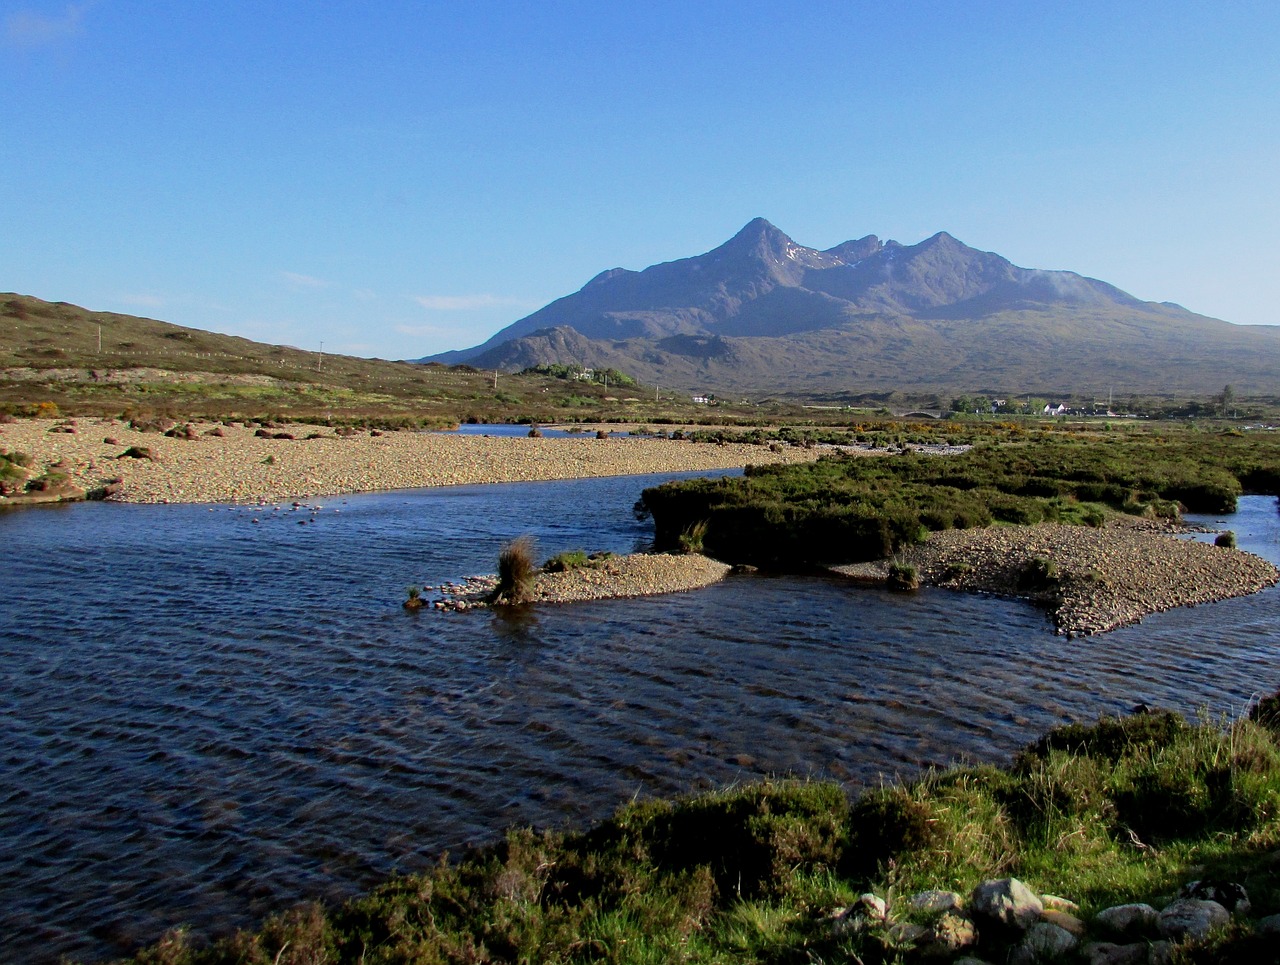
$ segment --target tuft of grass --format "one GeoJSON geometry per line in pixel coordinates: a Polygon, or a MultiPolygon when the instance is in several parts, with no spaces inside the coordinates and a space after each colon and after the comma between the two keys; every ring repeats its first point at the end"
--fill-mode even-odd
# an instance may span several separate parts
{"type": "Polygon", "coordinates": [[[920,577],[917,569],[913,564],[895,561],[888,567],[887,585],[890,589],[903,592],[917,590],[920,586],[920,577]]]}
{"type": "Polygon", "coordinates": [[[1236,534],[1232,531],[1228,530],[1220,533],[1215,537],[1214,545],[1222,548],[1235,549],[1237,546],[1236,534]]]}
{"type": "Polygon", "coordinates": [[[688,525],[679,537],[679,547],[681,552],[688,554],[702,553],[709,524],[708,520],[701,520],[688,525]]]}
{"type": "Polygon", "coordinates": [[[519,605],[531,602],[538,569],[535,560],[535,544],[532,536],[524,535],[512,540],[503,547],[498,557],[498,581],[490,602],[507,605],[519,605]]]}

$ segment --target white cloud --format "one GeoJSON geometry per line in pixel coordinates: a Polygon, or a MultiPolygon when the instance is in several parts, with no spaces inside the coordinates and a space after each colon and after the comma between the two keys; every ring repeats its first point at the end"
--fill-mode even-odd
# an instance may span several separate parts
{"type": "Polygon", "coordinates": [[[19,10],[9,14],[5,22],[5,39],[13,46],[31,48],[50,46],[83,34],[83,23],[87,12],[93,5],[92,1],[74,4],[68,4],[60,15],[49,16],[32,10],[19,10]]]}
{"type": "Polygon", "coordinates": [[[301,288],[310,288],[314,289],[331,287],[331,282],[314,276],[294,272],[282,271],[280,276],[291,285],[301,288]]]}
{"type": "Polygon", "coordinates": [[[430,311],[467,311],[509,306],[524,306],[528,304],[520,299],[489,294],[476,294],[455,296],[439,295],[418,296],[414,299],[421,307],[430,311]]]}

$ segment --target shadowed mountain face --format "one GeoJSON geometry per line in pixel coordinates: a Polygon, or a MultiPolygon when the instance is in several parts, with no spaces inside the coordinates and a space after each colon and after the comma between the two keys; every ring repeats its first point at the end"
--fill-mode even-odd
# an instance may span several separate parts
{"type": "Polygon", "coordinates": [[[1022,269],[996,254],[970,248],[943,231],[911,247],[869,236],[825,250],[804,248],[763,218],[756,218],[723,245],[705,254],[652,266],[639,272],[618,268],[603,272],[577,291],[514,323],[480,346],[428,359],[510,370],[550,362],[614,367],[674,387],[746,392],[852,392],[887,389],[990,389],[1003,392],[1088,393],[1123,385],[1124,391],[1212,392],[1231,381],[1239,391],[1274,393],[1280,385],[1280,328],[1243,327],[1200,316],[1173,305],[1143,302],[1112,286],[1071,272],[1022,269]]]}

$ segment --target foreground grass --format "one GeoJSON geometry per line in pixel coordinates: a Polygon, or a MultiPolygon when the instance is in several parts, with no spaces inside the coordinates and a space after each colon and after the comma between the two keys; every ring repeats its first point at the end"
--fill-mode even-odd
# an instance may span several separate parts
{"type": "MultiPolygon", "coordinates": [[[[890,899],[933,887],[965,892],[986,878],[1014,875],[1034,888],[1078,901],[1084,918],[1110,905],[1143,900],[1158,907],[1189,879],[1214,877],[1245,885],[1257,917],[1280,911],[1276,850],[1280,844],[1280,703],[1278,694],[1245,721],[1191,723],[1172,713],[1146,714],[1057,729],[1027,749],[1007,768],[963,767],[872,790],[851,803],[839,785],[785,781],[756,784],[684,800],[635,802],[584,834],[511,830],[501,842],[423,875],[395,879],[336,909],[307,905],[271,919],[256,932],[243,932],[201,948],[180,930],[137,955],[138,963],[270,963],[689,962],[710,963],[889,962],[911,960],[885,933],[834,934],[830,915],[868,889],[890,899]]],[[[1204,941],[1178,948],[1176,962],[1275,961],[1246,925],[1236,924],[1204,941]]]]}

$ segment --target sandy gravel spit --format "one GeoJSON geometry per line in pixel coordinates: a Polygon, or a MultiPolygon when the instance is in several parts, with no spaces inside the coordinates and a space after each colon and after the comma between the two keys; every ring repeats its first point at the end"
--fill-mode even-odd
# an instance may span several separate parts
{"type": "Polygon", "coordinates": [[[292,439],[258,438],[255,428],[194,423],[194,439],[169,438],[158,432],[138,432],[119,420],[81,418],[76,420],[22,420],[0,426],[0,447],[27,452],[43,467],[58,464],[82,490],[92,491],[117,478],[122,481],[112,499],[136,503],[260,502],[395,489],[740,468],[749,464],[812,461],[818,451],[789,446],[776,453],[765,446],[742,444],[724,445],[621,436],[604,439],[464,436],[403,431],[339,437],[334,430],[307,425],[275,425],[265,432],[292,435],[292,439]],[[131,446],[149,449],[153,458],[120,458],[131,446]]]}
{"type": "MultiPolygon", "coordinates": [[[[932,534],[926,542],[905,551],[900,559],[915,566],[924,584],[1027,599],[1046,608],[1060,633],[1073,636],[1098,633],[1136,622],[1149,614],[1254,593],[1277,583],[1280,575],[1271,563],[1250,553],[1122,524],[1099,529],[1057,524],[946,531],[932,534]],[[1053,562],[1057,577],[1046,585],[1028,586],[1027,569],[1034,557],[1053,562]]],[[[875,579],[887,573],[888,561],[834,568],[839,572],[861,579],[875,579]]]]}
{"type": "MultiPolygon", "coordinates": [[[[720,581],[732,570],[730,566],[697,554],[634,554],[610,557],[595,564],[557,573],[540,573],[536,579],[532,604],[581,602],[593,600],[631,598],[699,589],[720,581]]],[[[457,584],[425,588],[425,594],[439,593],[438,597],[427,604],[435,609],[456,611],[486,607],[497,580],[492,576],[477,576],[457,584]]]]}

